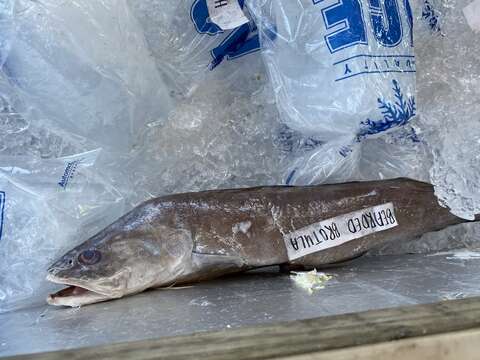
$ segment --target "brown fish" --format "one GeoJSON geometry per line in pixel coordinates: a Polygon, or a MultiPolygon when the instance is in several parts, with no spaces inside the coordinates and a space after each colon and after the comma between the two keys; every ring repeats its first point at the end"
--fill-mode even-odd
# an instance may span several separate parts
{"type": "Polygon", "coordinates": [[[222,190],[172,195],[146,201],[90,239],[67,253],[49,268],[47,280],[70,286],[46,299],[53,305],[79,306],[121,297],[151,288],[195,282],[260,267],[275,265],[315,267],[348,260],[388,241],[400,242],[465,221],[439,205],[431,185],[407,179],[391,180],[302,187],[275,186],[233,190],[222,190]]]}

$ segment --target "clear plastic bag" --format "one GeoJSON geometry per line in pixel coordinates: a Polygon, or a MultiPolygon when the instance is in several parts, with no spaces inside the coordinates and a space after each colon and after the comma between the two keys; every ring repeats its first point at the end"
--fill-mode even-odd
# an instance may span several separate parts
{"type": "Polygon", "coordinates": [[[285,126],[276,134],[277,140],[283,153],[283,158],[279,166],[283,171],[283,184],[308,184],[329,183],[353,181],[377,180],[400,177],[407,177],[423,181],[429,181],[429,170],[432,164],[430,151],[426,143],[420,135],[410,126],[405,126],[378,137],[364,139],[360,142],[355,142],[346,147],[341,141],[325,143],[314,137],[306,137],[285,126]]]}
{"type": "Polygon", "coordinates": [[[24,306],[44,303],[45,295],[53,288],[45,279],[45,270],[56,257],[76,244],[83,241],[86,236],[92,235],[119,217],[125,211],[124,200],[121,194],[98,174],[95,163],[101,150],[96,150],[63,158],[42,160],[29,157],[0,157],[0,250],[0,313],[24,306]]]}
{"type": "Polygon", "coordinates": [[[236,14],[244,17],[242,22],[236,22],[234,18],[229,24],[222,23],[218,25],[210,16],[208,4],[211,0],[183,0],[155,6],[152,0],[145,2],[132,2],[132,6],[146,29],[147,40],[159,64],[163,67],[167,67],[172,87],[176,88],[179,98],[191,96],[197,88],[209,87],[211,83],[222,79],[225,84],[231,84],[236,73],[242,72],[246,74],[250,74],[250,63],[255,55],[249,54],[259,54],[260,46],[258,32],[256,27],[244,5],[244,0],[229,1],[237,6],[241,13],[236,14]],[[178,4],[174,9],[173,3],[178,4]],[[220,73],[220,77],[213,75],[220,73]]]}
{"type": "Polygon", "coordinates": [[[343,136],[353,137],[375,134],[406,123],[415,114],[415,60],[413,46],[413,17],[409,2],[405,0],[388,0],[383,5],[378,1],[352,0],[334,3],[306,0],[295,1],[283,0],[251,0],[251,7],[256,15],[257,24],[260,30],[263,56],[269,70],[279,108],[284,121],[289,127],[302,133],[316,136],[325,141],[335,140],[343,136]]]}
{"type": "Polygon", "coordinates": [[[52,158],[65,156],[71,154],[79,153],[88,149],[94,149],[96,145],[94,141],[90,140],[63,130],[54,124],[37,109],[30,106],[24,102],[17,92],[15,86],[11,84],[9,80],[4,73],[0,72],[0,157],[5,156],[26,156],[42,158],[52,158]]]}
{"type": "Polygon", "coordinates": [[[14,36],[9,54],[3,67],[4,72],[24,102],[41,113],[49,122],[66,131],[90,139],[102,147],[124,152],[130,151],[146,128],[147,124],[167,115],[171,107],[170,96],[150,55],[140,26],[131,12],[125,0],[79,1],[74,2],[53,0],[36,1],[30,0],[17,0],[15,4],[14,23],[14,36]]]}
{"type": "Polygon", "coordinates": [[[247,5],[253,14],[259,29],[263,55],[273,86],[275,98],[283,123],[292,131],[297,132],[307,139],[315,139],[316,145],[315,150],[297,152],[295,156],[291,156],[285,175],[286,183],[299,184],[308,184],[355,177],[361,152],[360,142],[367,138],[373,138],[409,123],[416,114],[415,85],[415,58],[413,44],[413,14],[408,0],[390,0],[383,3],[372,0],[350,0],[337,3],[306,0],[293,1],[285,0],[247,0],[247,5]]]}
{"type": "Polygon", "coordinates": [[[2,67],[8,55],[10,50],[13,34],[14,22],[13,24],[14,10],[15,0],[2,0],[0,3],[0,61],[0,68],[2,67]]]}
{"type": "MultiPolygon", "coordinates": [[[[181,101],[165,123],[150,129],[143,147],[132,164],[135,175],[133,188],[142,193],[144,198],[165,194],[214,189],[281,184],[279,162],[280,152],[275,140],[278,123],[276,106],[265,102],[261,93],[252,93],[242,88],[237,90],[233,85],[227,90],[213,82],[210,87],[196,92],[190,97],[181,101]]],[[[249,82],[248,89],[263,86],[264,79],[249,82]]]]}
{"type": "MultiPolygon", "coordinates": [[[[150,197],[171,192],[205,190],[219,186],[230,187],[274,183],[275,162],[270,161],[274,147],[271,134],[271,124],[276,121],[276,108],[272,105],[266,106],[251,94],[266,82],[260,56],[255,57],[255,62],[243,63],[250,70],[246,75],[237,70],[231,74],[231,93],[225,91],[223,74],[214,71],[207,87],[182,100],[175,112],[165,121],[170,102],[156,71],[149,73],[153,61],[143,46],[141,28],[131,18],[124,2],[111,1],[64,3],[53,1],[37,2],[20,0],[16,15],[18,36],[0,78],[0,191],[5,193],[5,218],[0,248],[0,311],[6,311],[27,305],[41,303],[52,286],[44,281],[45,269],[58,254],[82,241],[136,204],[150,197]],[[101,145],[105,149],[88,152],[88,162],[81,153],[101,145]],[[111,17],[103,18],[110,6],[114,7],[111,17]],[[139,140],[142,126],[147,130],[139,140]],[[222,111],[226,107],[230,108],[227,114],[222,111]]],[[[208,51],[205,58],[212,60],[208,51]]]]}
{"type": "Polygon", "coordinates": [[[480,148],[480,2],[476,0],[447,1],[443,0],[424,0],[419,3],[416,13],[417,27],[415,32],[418,67],[418,90],[420,119],[419,126],[423,132],[434,159],[430,180],[434,184],[437,197],[456,215],[468,219],[473,219],[476,214],[480,213],[480,164],[478,156],[480,148]]]}
{"type": "MultiPolygon", "coordinates": [[[[178,192],[206,190],[221,187],[239,187],[281,183],[278,164],[279,153],[275,143],[275,134],[279,125],[277,110],[269,91],[262,91],[270,86],[258,47],[258,35],[252,21],[234,29],[222,30],[205,17],[207,8],[207,0],[183,0],[175,3],[169,2],[159,4],[156,0],[146,0],[138,2],[130,0],[134,12],[145,30],[147,40],[159,66],[168,68],[177,100],[176,106],[166,121],[151,126],[140,151],[128,165],[135,176],[131,182],[138,199],[178,192]],[[231,47],[213,67],[212,50],[220,47],[230,35],[237,40],[228,43],[231,47]],[[253,51],[240,52],[235,57],[229,51],[247,48],[255,44],[253,51]],[[203,17],[193,20],[191,14],[202,10],[203,17]],[[207,26],[215,30],[213,35],[205,33],[207,26]],[[203,33],[197,31],[196,27],[204,29],[203,33]]],[[[248,12],[243,7],[243,15],[249,18],[248,12]]],[[[243,1],[238,1],[238,6],[243,5],[243,1]]]]}

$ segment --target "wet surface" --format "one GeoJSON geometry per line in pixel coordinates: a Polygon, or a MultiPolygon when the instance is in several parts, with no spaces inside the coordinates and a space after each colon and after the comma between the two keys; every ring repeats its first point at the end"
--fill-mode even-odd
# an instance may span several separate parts
{"type": "Polygon", "coordinates": [[[187,288],[150,291],[124,299],[88,306],[78,309],[56,308],[48,305],[0,315],[0,355],[8,355],[56,350],[193,333],[193,332],[229,329],[245,326],[317,317],[375,309],[434,302],[449,299],[480,296],[480,258],[475,254],[458,252],[458,256],[446,253],[434,256],[415,255],[364,257],[342,267],[325,269],[326,273],[333,275],[333,279],[326,283],[326,287],[309,295],[307,291],[298,288],[288,275],[278,273],[277,268],[271,268],[252,273],[204,283],[187,288]]]}

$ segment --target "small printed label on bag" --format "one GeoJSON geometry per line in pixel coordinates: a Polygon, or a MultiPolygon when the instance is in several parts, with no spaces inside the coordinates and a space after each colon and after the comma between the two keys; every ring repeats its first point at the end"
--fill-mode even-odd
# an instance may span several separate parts
{"type": "Polygon", "coordinates": [[[234,29],[244,24],[249,22],[242,9],[239,4],[238,0],[206,0],[210,19],[211,22],[219,26],[223,30],[229,30],[234,29]]]}
{"type": "Polygon", "coordinates": [[[283,236],[287,249],[289,260],[293,260],[319,251],[338,246],[342,244],[371,234],[389,229],[399,225],[395,216],[393,203],[384,204],[364,209],[318,222],[283,236]]]}
{"type": "Polygon", "coordinates": [[[1,191],[0,192],[0,239],[1,241],[3,230],[4,213],[5,203],[5,192],[1,191]]]}
{"type": "Polygon", "coordinates": [[[70,181],[72,180],[79,165],[84,160],[82,159],[79,159],[68,162],[67,163],[65,169],[58,183],[59,186],[65,189],[66,189],[70,181]]]}
{"type": "Polygon", "coordinates": [[[61,188],[66,189],[70,182],[73,180],[78,168],[81,167],[89,167],[94,165],[102,149],[96,149],[90,151],[79,154],[59,158],[64,161],[65,165],[63,172],[57,183],[61,188]]]}
{"type": "Polygon", "coordinates": [[[480,0],[475,0],[464,8],[463,12],[468,24],[472,30],[480,32],[480,0]]]}

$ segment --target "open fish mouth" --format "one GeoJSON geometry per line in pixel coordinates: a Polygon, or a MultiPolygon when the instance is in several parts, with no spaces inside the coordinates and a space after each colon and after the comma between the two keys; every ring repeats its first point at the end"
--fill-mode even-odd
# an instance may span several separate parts
{"type": "Polygon", "coordinates": [[[47,303],[51,305],[63,306],[78,307],[89,304],[110,300],[116,297],[101,293],[88,287],[83,284],[74,284],[73,282],[55,277],[54,275],[48,274],[46,280],[59,284],[65,285],[65,288],[55,293],[47,295],[47,303]]]}

